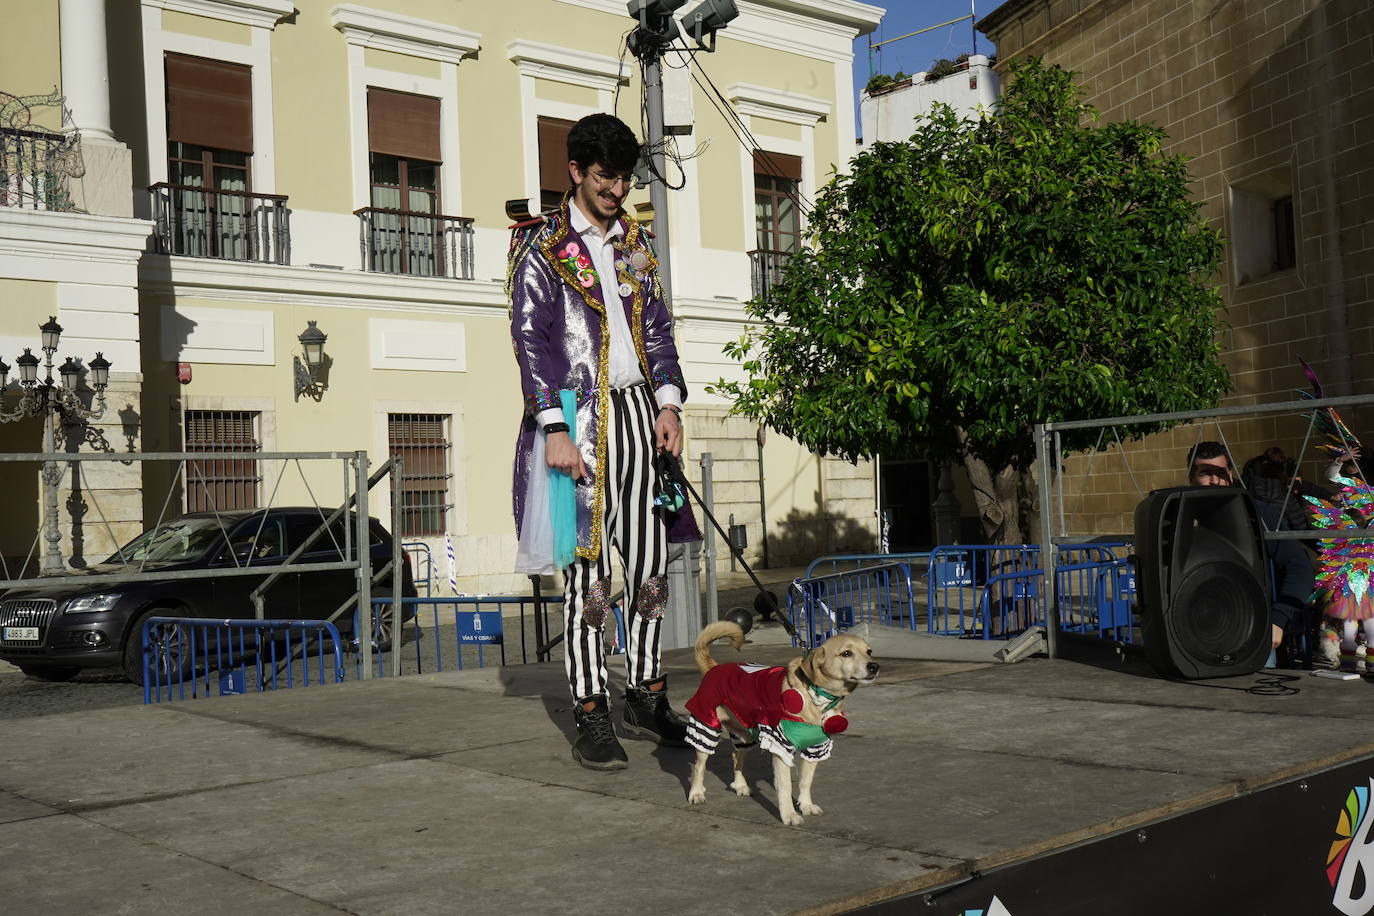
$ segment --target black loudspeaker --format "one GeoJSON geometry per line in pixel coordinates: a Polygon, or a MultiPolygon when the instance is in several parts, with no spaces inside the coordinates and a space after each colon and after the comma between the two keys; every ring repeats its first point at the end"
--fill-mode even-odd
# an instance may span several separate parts
{"type": "Polygon", "coordinates": [[[1135,518],[1137,588],[1147,660],[1162,674],[1193,679],[1250,674],[1262,668],[1271,646],[1269,570],[1261,524],[1249,494],[1236,487],[1180,487],[1154,491],[1136,507],[1135,518]]]}

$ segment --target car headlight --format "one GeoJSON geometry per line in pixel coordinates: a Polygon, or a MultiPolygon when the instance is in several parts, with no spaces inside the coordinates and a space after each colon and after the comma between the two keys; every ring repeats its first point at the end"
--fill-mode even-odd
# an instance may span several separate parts
{"type": "Polygon", "coordinates": [[[68,602],[64,613],[81,613],[104,612],[112,610],[121,596],[116,593],[99,594],[80,596],[68,602]]]}

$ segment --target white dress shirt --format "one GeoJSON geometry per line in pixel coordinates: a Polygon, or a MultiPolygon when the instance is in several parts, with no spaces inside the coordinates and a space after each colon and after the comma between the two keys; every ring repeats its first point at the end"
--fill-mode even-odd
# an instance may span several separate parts
{"type": "MultiPolygon", "coordinates": [[[[574,198],[569,201],[570,225],[581,237],[586,246],[586,252],[598,276],[609,326],[608,383],[612,388],[625,388],[645,382],[619,290],[619,282],[615,266],[616,254],[613,242],[624,234],[619,220],[614,222],[609,232],[603,232],[599,224],[592,222],[582,211],[574,198]]],[[[676,385],[664,385],[654,393],[659,407],[670,405],[681,407],[682,394],[676,385]]],[[[564,420],[562,411],[556,407],[538,413],[537,420],[539,427],[564,420]]]]}

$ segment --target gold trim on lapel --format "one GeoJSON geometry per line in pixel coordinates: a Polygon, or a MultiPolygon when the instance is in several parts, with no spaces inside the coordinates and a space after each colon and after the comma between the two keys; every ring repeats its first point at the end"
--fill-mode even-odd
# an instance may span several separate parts
{"type": "Polygon", "coordinates": [[[561,223],[557,231],[551,232],[539,242],[539,246],[547,262],[554,271],[567,285],[580,294],[588,306],[604,316],[606,307],[601,297],[600,280],[594,266],[589,268],[595,280],[590,287],[583,287],[577,276],[554,252],[555,248],[569,241],[576,241],[580,248],[585,251],[586,243],[576,231],[572,229],[568,209],[570,202],[566,193],[558,213],[561,223]]]}

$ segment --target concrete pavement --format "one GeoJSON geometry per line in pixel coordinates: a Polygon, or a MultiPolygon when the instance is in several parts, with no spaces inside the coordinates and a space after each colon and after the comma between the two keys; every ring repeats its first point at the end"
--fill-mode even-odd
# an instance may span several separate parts
{"type": "MultiPolygon", "coordinates": [[[[1293,775],[1370,753],[1371,685],[1299,676],[1282,697],[1245,692],[1257,677],[1188,685],[1161,680],[1133,661],[1092,665],[1037,657],[1013,665],[887,658],[880,684],[862,690],[847,704],[851,726],[817,776],[815,797],[826,813],[792,829],[779,823],[766,760],[753,760],[753,798],[730,794],[728,754],[713,757],[705,806],[687,806],[685,796],[691,752],[626,741],[632,767],[616,774],[585,771],[570,758],[572,722],[559,663],[434,674],[260,694],[0,721],[0,896],[6,914],[239,911],[273,913],[836,913],[1253,790],[1293,775]]],[[[778,663],[793,654],[774,625],[760,629],[744,657],[778,663]]],[[[674,700],[680,706],[699,680],[686,649],[667,657],[674,700]]]]}

